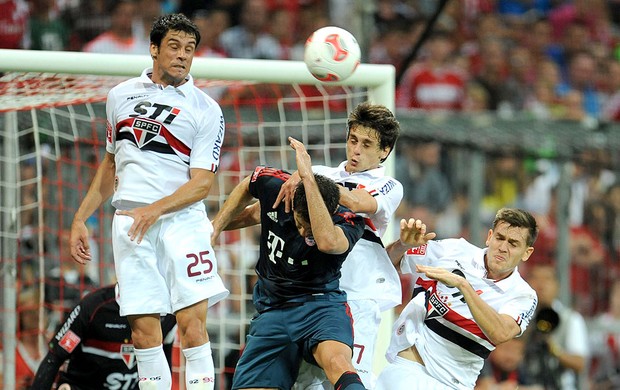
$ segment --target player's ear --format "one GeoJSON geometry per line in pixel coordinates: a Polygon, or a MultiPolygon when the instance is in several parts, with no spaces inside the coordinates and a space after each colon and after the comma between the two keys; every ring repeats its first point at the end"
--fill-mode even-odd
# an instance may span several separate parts
{"type": "Polygon", "coordinates": [[[153,60],[157,59],[158,50],[158,46],[153,43],[151,43],[150,46],[150,55],[153,60]]]}

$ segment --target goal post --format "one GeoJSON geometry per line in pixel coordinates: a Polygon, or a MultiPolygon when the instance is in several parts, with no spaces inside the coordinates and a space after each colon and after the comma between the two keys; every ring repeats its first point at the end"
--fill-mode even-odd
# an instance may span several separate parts
{"type": "MultiPolygon", "coordinates": [[[[39,336],[43,345],[50,334],[49,316],[66,309],[68,298],[60,295],[59,301],[50,302],[44,296],[52,288],[66,289],[70,286],[63,281],[50,284],[50,275],[63,265],[67,231],[73,214],[86,191],[93,173],[104,153],[105,139],[105,97],[110,88],[126,78],[137,76],[153,63],[148,56],[0,49],[0,119],[0,252],[3,276],[1,280],[0,314],[2,325],[4,388],[13,388],[15,384],[16,345],[22,331],[19,318],[23,313],[18,304],[21,292],[28,287],[39,292],[39,336]],[[28,282],[23,282],[26,265],[32,267],[28,282]]],[[[308,147],[314,163],[334,166],[344,159],[347,114],[360,101],[369,101],[383,105],[394,111],[394,66],[361,64],[351,77],[339,83],[321,84],[309,74],[303,62],[263,60],[195,58],[191,70],[197,86],[213,96],[222,106],[227,126],[220,170],[206,204],[212,218],[234,185],[259,163],[294,169],[294,155],[286,140],[288,134],[300,138],[308,147]]],[[[229,299],[210,310],[208,325],[213,342],[218,388],[222,388],[231,353],[241,347],[251,314],[251,290],[253,263],[257,259],[255,230],[245,229],[239,232],[223,234],[216,246],[223,277],[231,291],[229,299]]],[[[109,232],[112,210],[108,203],[89,220],[89,227],[95,232],[92,241],[98,262],[87,272],[93,284],[102,285],[113,281],[109,232]]],[[[382,323],[376,365],[382,366],[391,320],[391,312],[382,323]]],[[[89,289],[83,274],[74,287],[82,295],[89,289]]],[[[393,175],[393,153],[386,163],[387,173],[393,175]]],[[[393,239],[393,230],[388,230],[384,239],[393,239]]]]}

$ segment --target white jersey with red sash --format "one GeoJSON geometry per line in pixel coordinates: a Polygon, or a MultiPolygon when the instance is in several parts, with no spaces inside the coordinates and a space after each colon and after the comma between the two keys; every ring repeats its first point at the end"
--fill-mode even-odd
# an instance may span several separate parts
{"type": "MultiPolygon", "coordinates": [[[[115,155],[116,167],[115,192],[111,203],[117,208],[129,208],[139,204],[148,204],[171,194],[189,180],[190,169],[199,168],[216,172],[218,168],[225,124],[220,106],[211,98],[195,86],[192,77],[188,75],[187,82],[177,87],[163,87],[150,79],[151,69],[146,69],[141,76],[121,83],[109,91],[107,102],[107,134],[106,151],[115,155]]],[[[197,202],[193,207],[205,208],[203,202],[197,202]]]]}
{"type": "Polygon", "coordinates": [[[521,328],[521,334],[525,330],[535,311],[537,300],[536,293],[516,270],[506,279],[495,281],[486,277],[484,258],[486,250],[475,246],[461,238],[432,241],[425,245],[410,249],[405,255],[401,263],[402,273],[411,273],[415,282],[414,293],[415,297],[405,308],[393,326],[391,340],[386,356],[390,362],[394,362],[398,352],[415,345],[430,375],[453,388],[462,389],[472,389],[483,365],[483,361],[495,347],[476,323],[468,306],[459,290],[428,278],[423,274],[415,272],[415,265],[419,264],[444,268],[465,277],[481,298],[499,313],[511,316],[521,328]]]}

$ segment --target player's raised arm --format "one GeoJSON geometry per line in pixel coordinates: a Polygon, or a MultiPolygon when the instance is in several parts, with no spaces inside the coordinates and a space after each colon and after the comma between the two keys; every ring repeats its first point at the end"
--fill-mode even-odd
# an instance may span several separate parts
{"type": "Polygon", "coordinates": [[[386,247],[386,250],[392,262],[397,268],[403,255],[408,249],[426,244],[430,240],[434,239],[436,237],[436,233],[432,232],[427,232],[427,227],[421,220],[410,218],[409,220],[401,219],[400,224],[400,235],[399,239],[393,242],[386,247]]]}
{"type": "MultiPolygon", "coordinates": [[[[247,176],[234,188],[215,217],[213,218],[212,223],[214,230],[212,236],[212,240],[215,241],[223,230],[226,230],[230,223],[235,221],[235,218],[242,214],[247,206],[252,202],[254,198],[250,192],[249,187],[251,176],[247,176]]],[[[248,216],[256,217],[256,214],[249,213],[248,216]]],[[[260,214],[260,206],[258,209],[260,214]]],[[[258,216],[259,222],[260,220],[260,216],[258,216]]]]}

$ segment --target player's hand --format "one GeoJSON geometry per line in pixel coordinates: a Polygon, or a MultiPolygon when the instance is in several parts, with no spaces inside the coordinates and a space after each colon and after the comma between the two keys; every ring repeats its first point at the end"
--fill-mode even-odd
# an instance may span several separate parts
{"type": "Polygon", "coordinates": [[[289,142],[291,147],[296,151],[296,155],[297,171],[302,180],[304,179],[313,178],[314,176],[312,171],[311,158],[306,149],[304,144],[292,137],[288,137],[289,142]]]}
{"type": "Polygon", "coordinates": [[[161,213],[158,208],[152,205],[146,205],[148,206],[139,207],[132,210],[117,210],[115,214],[120,215],[129,216],[135,220],[127,233],[131,241],[136,240],[136,244],[140,244],[144,236],[150,227],[158,220],[161,215],[161,213]]]}
{"type": "Polygon", "coordinates": [[[285,203],[285,212],[288,213],[292,210],[292,202],[295,190],[298,184],[301,180],[298,172],[296,170],[289,178],[281,187],[275,202],[272,207],[276,209],[283,200],[285,203]]]}
{"type": "Polygon", "coordinates": [[[84,222],[80,221],[73,221],[71,228],[69,241],[71,256],[77,262],[84,265],[86,262],[91,260],[91,255],[89,241],[89,232],[84,222]]]}
{"type": "Polygon", "coordinates": [[[401,219],[400,224],[400,241],[405,245],[413,247],[417,247],[425,244],[436,237],[436,233],[432,232],[427,233],[427,227],[421,220],[410,218],[409,220],[401,219]]]}
{"type": "Polygon", "coordinates": [[[435,267],[416,264],[416,271],[420,273],[424,273],[428,278],[438,281],[449,287],[459,287],[463,281],[465,281],[464,277],[449,271],[444,268],[435,267]]]}

